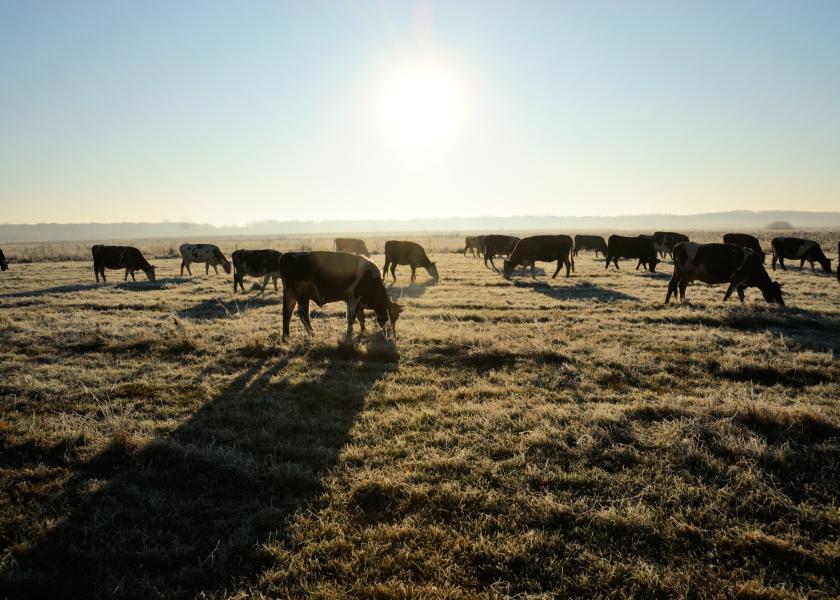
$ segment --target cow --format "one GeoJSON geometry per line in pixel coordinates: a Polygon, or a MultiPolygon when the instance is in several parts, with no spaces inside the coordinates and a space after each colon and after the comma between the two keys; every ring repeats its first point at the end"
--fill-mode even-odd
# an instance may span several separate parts
{"type": "Polygon", "coordinates": [[[486,268],[489,259],[490,265],[494,271],[498,271],[493,261],[494,256],[502,256],[509,257],[513,251],[520,238],[514,236],[504,235],[492,234],[484,236],[484,263],[486,268]]]}
{"type": "Polygon", "coordinates": [[[423,267],[436,282],[439,278],[435,262],[431,262],[422,246],[412,241],[404,241],[390,240],[385,242],[385,262],[382,272],[385,278],[390,265],[391,274],[394,282],[396,282],[396,277],[395,273],[397,265],[409,265],[411,268],[411,282],[416,281],[416,268],[423,267]]]}
{"type": "Polygon", "coordinates": [[[364,309],[370,309],[374,311],[378,323],[387,336],[392,335],[396,340],[396,322],[403,308],[390,300],[385,289],[382,277],[376,264],[364,257],[342,252],[314,251],[285,253],[279,260],[280,275],[283,282],[283,339],[287,340],[289,336],[289,327],[293,311],[297,305],[299,319],[308,333],[313,333],[309,315],[309,301],[314,300],[319,307],[331,302],[344,301],[347,305],[347,339],[351,339],[354,320],[358,320],[362,334],[365,330],[364,309]]]}
{"type": "Polygon", "coordinates": [[[618,269],[618,258],[634,258],[639,259],[636,269],[642,264],[651,271],[649,272],[655,272],[655,268],[659,261],[653,241],[651,236],[645,236],[631,237],[615,235],[611,235],[608,240],[608,248],[605,265],[605,268],[609,268],[611,260],[618,269]]]}
{"type": "Polygon", "coordinates": [[[2,251],[2,249],[0,249],[0,271],[5,271],[8,269],[8,265],[5,257],[2,251]]]}
{"type": "Polygon", "coordinates": [[[106,283],[105,269],[125,269],[125,282],[130,274],[133,281],[136,281],[134,274],[137,270],[142,270],[149,281],[155,281],[155,267],[149,264],[140,251],[136,247],[123,246],[95,245],[91,248],[94,264],[94,268],[97,284],[101,275],[102,281],[106,283]]]}
{"type": "Polygon", "coordinates": [[[819,262],[825,272],[831,273],[831,261],[824,254],[820,246],[816,241],[790,237],[774,237],[771,242],[773,252],[772,263],[773,270],[775,270],[777,261],[778,261],[782,269],[786,270],[784,263],[784,259],[800,259],[800,269],[803,268],[805,261],[809,261],[812,271],[814,271],[814,262],[819,262]]]}
{"type": "Polygon", "coordinates": [[[347,252],[352,254],[361,255],[370,258],[370,253],[368,250],[364,241],[360,239],[350,238],[335,238],[334,243],[334,250],[337,252],[347,252]]]}
{"type": "Polygon", "coordinates": [[[764,263],[766,259],[766,255],[762,248],[758,239],[752,235],[740,233],[728,233],[723,236],[723,242],[726,244],[730,244],[751,249],[756,252],[764,263]]]}
{"type": "Polygon", "coordinates": [[[186,243],[179,246],[179,250],[182,260],[180,276],[183,276],[185,266],[190,276],[191,275],[190,264],[194,262],[201,263],[205,263],[205,274],[208,275],[210,266],[213,266],[215,273],[218,274],[217,266],[221,265],[225,273],[231,274],[231,265],[219,248],[215,245],[209,244],[188,244],[186,243]]]}
{"type": "Polygon", "coordinates": [[[651,237],[654,243],[655,247],[661,258],[665,258],[666,255],[670,255],[673,259],[672,248],[677,243],[684,242],[688,242],[689,238],[683,234],[672,232],[668,232],[656,231],[651,237]]]}
{"type": "Polygon", "coordinates": [[[607,252],[607,244],[603,237],[592,235],[575,235],[574,240],[574,247],[573,256],[577,257],[579,250],[594,250],[596,259],[600,251],[605,256],[607,252]]]}
{"type": "Polygon", "coordinates": [[[465,236],[465,248],[463,253],[464,257],[469,250],[473,257],[476,257],[476,255],[481,256],[481,251],[479,246],[479,242],[478,238],[482,236],[465,236]]]}
{"type": "Polygon", "coordinates": [[[548,262],[557,261],[557,267],[551,278],[555,278],[565,263],[566,277],[570,277],[570,270],[574,270],[574,262],[571,256],[574,246],[572,238],[567,235],[540,235],[523,238],[517,243],[512,252],[509,259],[504,261],[503,274],[506,279],[510,278],[516,266],[523,265],[530,265],[533,279],[535,276],[535,261],[548,262]]]}
{"type": "MultiPolygon", "coordinates": [[[[837,277],[839,283],[840,281],[840,268],[838,268],[837,271],[837,277]]],[[[840,242],[838,242],[838,257],[840,257],[840,242]]],[[[840,260],[840,258],[837,259],[840,260]]]]}
{"type": "Polygon", "coordinates": [[[244,294],[244,276],[264,277],[260,295],[264,292],[269,279],[273,279],[274,289],[278,292],[277,280],[280,275],[279,259],[283,256],[281,252],[269,249],[257,250],[248,250],[240,249],[232,253],[234,294],[238,284],[244,294]]]}
{"type": "Polygon", "coordinates": [[[703,244],[687,242],[677,244],[674,248],[674,271],[668,287],[665,303],[669,303],[672,294],[676,295],[681,301],[685,299],[685,291],[688,284],[696,280],[709,284],[730,283],[722,300],[727,301],[734,290],[742,303],[745,297],[744,290],[748,287],[759,287],[767,303],[777,303],[784,306],[780,283],[771,280],[757,253],[751,249],[733,245],[717,243],[703,244]]]}

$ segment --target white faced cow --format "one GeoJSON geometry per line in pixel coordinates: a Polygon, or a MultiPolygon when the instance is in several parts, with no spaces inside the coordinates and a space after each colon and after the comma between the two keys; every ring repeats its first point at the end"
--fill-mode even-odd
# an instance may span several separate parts
{"type": "Polygon", "coordinates": [[[191,276],[190,263],[205,263],[205,274],[208,275],[210,266],[213,266],[215,273],[218,274],[217,266],[222,266],[226,274],[230,274],[231,270],[231,265],[219,248],[215,245],[209,244],[189,244],[185,243],[178,248],[182,258],[181,271],[180,275],[183,276],[185,266],[191,276]]]}

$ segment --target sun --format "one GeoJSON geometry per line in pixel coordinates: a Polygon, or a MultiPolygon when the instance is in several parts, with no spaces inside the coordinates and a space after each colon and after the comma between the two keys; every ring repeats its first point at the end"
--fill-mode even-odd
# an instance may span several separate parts
{"type": "Polygon", "coordinates": [[[380,97],[380,112],[385,133],[392,141],[400,145],[426,148],[439,146],[455,133],[463,117],[464,101],[461,83],[453,71],[440,64],[421,64],[405,65],[397,69],[387,78],[380,97]]]}

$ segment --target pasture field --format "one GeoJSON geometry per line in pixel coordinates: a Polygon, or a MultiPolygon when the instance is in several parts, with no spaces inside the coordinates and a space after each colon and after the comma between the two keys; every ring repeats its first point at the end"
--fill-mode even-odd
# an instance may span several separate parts
{"type": "Polygon", "coordinates": [[[344,305],[336,303],[314,312],[315,335],[308,339],[295,319],[290,342],[282,343],[279,294],[232,294],[231,275],[177,278],[179,259],[155,260],[159,281],[122,284],[122,273],[113,271],[108,284],[95,285],[91,261],[13,264],[0,283],[0,598],[252,598],[466,598],[641,597],[837,598],[840,592],[840,291],[836,277],[792,268],[774,275],[785,287],[786,308],[767,306],[756,289],[747,290],[747,304],[720,302],[726,287],[690,286],[687,305],[663,305],[671,264],[652,274],[634,270],[635,261],[609,271],[589,253],[581,253],[571,279],[519,276],[509,283],[473,258],[439,253],[440,285],[408,284],[408,267],[400,267],[391,295],[405,305],[396,348],[382,340],[369,318],[369,335],[354,346],[342,345],[344,305]]]}

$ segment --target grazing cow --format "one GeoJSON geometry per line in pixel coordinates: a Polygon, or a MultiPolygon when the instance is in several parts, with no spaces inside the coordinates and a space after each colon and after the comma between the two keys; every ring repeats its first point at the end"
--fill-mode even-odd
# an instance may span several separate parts
{"type": "Polygon", "coordinates": [[[592,235],[576,235],[574,238],[574,247],[573,256],[577,257],[579,250],[594,250],[596,259],[600,251],[605,256],[607,253],[607,245],[603,237],[592,235]]]}
{"type": "Polygon", "coordinates": [[[465,248],[463,254],[465,256],[468,250],[474,258],[476,255],[481,256],[478,238],[481,236],[465,236],[465,248]]]}
{"type": "Polygon", "coordinates": [[[675,244],[683,242],[688,242],[689,238],[683,234],[672,232],[665,232],[657,231],[651,236],[650,236],[654,243],[655,248],[659,254],[661,258],[665,258],[666,255],[670,255],[673,259],[672,249],[675,244]]]}
{"type": "Polygon", "coordinates": [[[105,269],[125,269],[125,281],[130,275],[135,282],[134,272],[141,269],[150,281],[155,281],[155,267],[149,264],[137,248],[126,246],[93,245],[91,249],[94,262],[94,268],[97,284],[101,274],[102,282],[106,282],[105,269]]]}
{"type": "Polygon", "coordinates": [[[722,300],[726,301],[735,290],[743,303],[744,299],[744,290],[748,287],[758,287],[768,303],[777,303],[784,306],[780,283],[771,280],[758,255],[751,249],[733,245],[716,243],[702,244],[688,242],[677,244],[674,248],[674,271],[668,287],[665,303],[669,303],[672,294],[676,294],[680,300],[684,300],[687,285],[696,280],[709,284],[730,283],[722,300]]]}
{"type": "Polygon", "coordinates": [[[397,265],[410,265],[411,269],[411,282],[416,281],[416,270],[419,266],[425,268],[434,281],[438,281],[439,277],[435,262],[431,262],[422,246],[412,241],[404,241],[390,240],[385,242],[385,263],[383,267],[383,277],[385,277],[389,266],[394,283],[396,280],[395,272],[397,265]]]}
{"type": "Polygon", "coordinates": [[[6,271],[8,268],[7,262],[5,257],[1,249],[0,250],[0,271],[6,271]]]}
{"type": "Polygon", "coordinates": [[[784,264],[784,259],[800,259],[800,269],[803,267],[806,260],[810,263],[812,271],[814,271],[814,262],[819,262],[825,272],[831,273],[831,262],[824,254],[820,246],[816,241],[790,237],[776,237],[770,242],[773,250],[772,267],[774,271],[778,261],[783,270],[787,270],[784,264]]]}
{"type": "Polygon", "coordinates": [[[509,257],[520,240],[518,237],[505,235],[492,234],[484,236],[484,263],[487,268],[488,259],[491,267],[496,271],[498,271],[493,261],[494,256],[502,256],[509,257]]]}
{"type": "Polygon", "coordinates": [[[728,233],[723,236],[723,241],[725,244],[729,244],[747,248],[754,250],[759,256],[764,264],[766,257],[758,239],[752,235],[740,233],[728,233]]]}
{"type": "Polygon", "coordinates": [[[365,330],[364,308],[372,309],[386,336],[390,334],[396,339],[395,324],[403,308],[390,300],[384,287],[383,280],[375,263],[366,258],[343,252],[314,251],[285,253],[279,260],[280,274],[283,281],[283,340],[288,339],[290,322],[294,308],[298,304],[298,316],[308,333],[313,333],[309,315],[309,301],[314,300],[319,307],[331,302],[342,301],[347,302],[347,339],[351,338],[354,320],[358,320],[362,334],[365,330]]]}
{"type": "Polygon", "coordinates": [[[533,279],[535,276],[535,261],[548,262],[557,261],[557,267],[551,278],[555,278],[564,264],[566,268],[566,277],[570,277],[570,270],[574,270],[574,261],[571,257],[574,245],[572,238],[567,235],[540,235],[523,238],[517,243],[509,259],[504,261],[503,272],[505,278],[510,278],[516,266],[523,265],[530,265],[533,279]]]}
{"type": "Polygon", "coordinates": [[[264,277],[260,295],[265,291],[269,278],[273,279],[274,289],[278,292],[277,280],[280,275],[280,268],[279,261],[282,255],[279,251],[269,249],[259,250],[248,250],[240,249],[232,253],[234,281],[234,293],[236,293],[237,283],[241,289],[242,293],[245,293],[244,284],[244,276],[264,277]]]}
{"type": "Polygon", "coordinates": [[[608,249],[604,268],[608,268],[611,260],[618,269],[618,258],[635,258],[640,260],[636,268],[638,271],[639,265],[643,265],[651,271],[649,272],[655,272],[655,268],[659,261],[657,257],[655,246],[651,236],[645,236],[631,237],[615,235],[611,235],[608,240],[608,249]]]}
{"type": "Polygon", "coordinates": [[[218,274],[217,266],[221,265],[226,274],[231,274],[231,267],[230,263],[218,247],[211,244],[185,244],[180,245],[179,249],[182,259],[181,270],[180,275],[183,276],[185,266],[191,276],[190,264],[194,262],[201,263],[205,263],[205,274],[208,275],[210,266],[213,266],[215,273],[218,274]]]}
{"type": "Polygon", "coordinates": [[[334,249],[338,252],[347,252],[353,254],[362,255],[370,259],[370,253],[368,250],[364,241],[360,239],[348,238],[336,238],[334,241],[334,249]]]}

